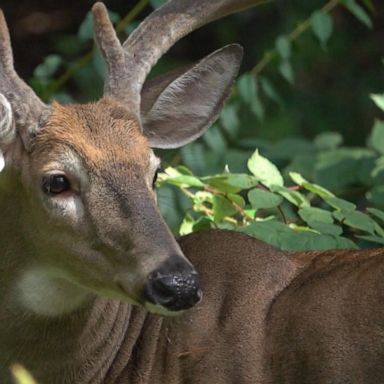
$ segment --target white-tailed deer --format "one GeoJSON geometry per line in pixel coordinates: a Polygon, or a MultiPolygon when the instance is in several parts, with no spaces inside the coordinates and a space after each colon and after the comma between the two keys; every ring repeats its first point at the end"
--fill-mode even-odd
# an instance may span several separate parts
{"type": "Polygon", "coordinates": [[[10,383],[9,366],[17,362],[23,364],[41,384],[66,383],[165,384],[346,383],[380,383],[384,375],[384,318],[381,314],[383,265],[381,251],[306,253],[287,255],[243,234],[219,231],[195,234],[181,240],[181,247],[190,260],[186,258],[158,213],[153,185],[159,164],[151,149],[179,147],[199,137],[216,118],[238,71],[242,53],[240,46],[231,45],[218,50],[188,69],[168,74],[143,86],[147,74],[162,54],[182,36],[210,21],[260,2],[256,0],[173,0],[150,15],[122,45],[118,41],[104,6],[98,2],[93,9],[97,42],[109,66],[104,96],[99,102],[83,105],[45,105],[15,73],[6,21],[0,11],[0,154],[2,171],[0,178],[0,383],[10,383]],[[205,297],[198,305],[202,288],[205,297]]]}

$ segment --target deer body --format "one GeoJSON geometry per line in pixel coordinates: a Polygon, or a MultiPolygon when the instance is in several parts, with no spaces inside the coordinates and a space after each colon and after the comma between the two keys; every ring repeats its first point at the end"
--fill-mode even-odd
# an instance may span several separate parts
{"type": "Polygon", "coordinates": [[[382,296],[380,288],[384,265],[382,251],[333,251],[286,254],[243,234],[225,231],[209,231],[191,235],[181,239],[182,249],[199,271],[205,299],[194,308],[176,317],[164,317],[152,314],[139,306],[91,296],[76,310],[65,316],[43,319],[37,315],[4,311],[7,303],[2,303],[1,319],[3,326],[0,333],[1,356],[9,356],[1,362],[0,377],[8,377],[8,364],[18,360],[30,369],[40,383],[112,383],[116,384],[209,383],[227,384],[326,383],[380,383],[383,376],[382,358],[384,353],[384,325],[381,313],[382,296]]]}
{"type": "MultiPolygon", "coordinates": [[[[261,383],[265,381],[262,352],[265,344],[265,322],[269,307],[274,298],[290,281],[296,269],[295,265],[282,253],[243,234],[214,231],[188,237],[181,242],[182,247],[198,268],[204,293],[204,299],[194,310],[188,311],[176,317],[163,317],[152,314],[138,306],[91,296],[74,311],[59,317],[42,317],[22,308],[10,310],[3,301],[0,314],[3,325],[0,332],[0,356],[7,356],[1,362],[0,378],[9,377],[8,366],[17,361],[26,366],[41,384],[50,383],[153,383],[261,383]],[[237,263],[234,269],[233,260],[237,263]]],[[[15,285],[11,281],[1,286],[11,291],[15,285]]]]}

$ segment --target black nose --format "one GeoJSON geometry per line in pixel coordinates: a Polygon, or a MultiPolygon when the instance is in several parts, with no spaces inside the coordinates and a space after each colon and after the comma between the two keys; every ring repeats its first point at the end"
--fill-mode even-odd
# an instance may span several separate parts
{"type": "Polygon", "coordinates": [[[154,272],[149,275],[146,291],[146,295],[149,301],[155,304],[158,304],[169,310],[174,311],[185,310],[195,305],[200,300],[202,295],[199,285],[199,278],[197,272],[181,273],[174,273],[163,275],[158,272],[154,272]]]}

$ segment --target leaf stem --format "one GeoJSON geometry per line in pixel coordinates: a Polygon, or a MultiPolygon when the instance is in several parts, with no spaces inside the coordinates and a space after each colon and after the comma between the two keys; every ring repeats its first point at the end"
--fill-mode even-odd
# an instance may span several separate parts
{"type": "MultiPolygon", "coordinates": [[[[251,69],[250,73],[255,76],[258,76],[274,59],[278,57],[278,52],[275,48],[264,53],[262,59],[251,69]]],[[[289,33],[287,37],[290,42],[294,41],[306,31],[308,30],[311,25],[311,15],[307,19],[302,22],[290,33],[289,33]]],[[[329,13],[340,4],[341,0],[329,0],[320,10],[325,13],[329,13]]]]}

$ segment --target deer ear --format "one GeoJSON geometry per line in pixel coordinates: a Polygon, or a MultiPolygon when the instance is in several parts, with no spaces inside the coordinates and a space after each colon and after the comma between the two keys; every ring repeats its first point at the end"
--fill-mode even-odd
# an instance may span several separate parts
{"type": "Polygon", "coordinates": [[[12,110],[10,103],[4,95],[0,93],[0,172],[2,171],[5,165],[5,162],[3,153],[6,147],[11,144],[14,140],[16,136],[15,123],[14,125],[12,110]]]}
{"type": "Polygon", "coordinates": [[[226,99],[229,95],[240,66],[242,57],[242,48],[234,43],[214,52],[189,69],[180,74],[175,72],[168,76],[164,76],[148,95],[143,89],[142,117],[143,131],[153,148],[177,148],[191,142],[201,136],[217,118],[226,99]]]}

